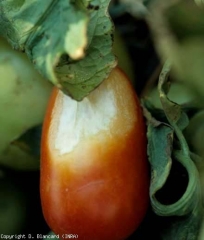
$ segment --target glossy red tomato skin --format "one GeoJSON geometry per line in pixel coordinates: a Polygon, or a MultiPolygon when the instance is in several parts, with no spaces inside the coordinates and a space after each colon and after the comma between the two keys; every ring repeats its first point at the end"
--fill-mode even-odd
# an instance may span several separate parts
{"type": "Polygon", "coordinates": [[[125,94],[130,96],[129,103],[133,112],[134,116],[134,123],[128,131],[120,134],[114,132],[119,128],[123,127],[123,123],[118,118],[114,123],[111,130],[111,135],[103,131],[90,137],[84,141],[80,141],[71,152],[62,155],[50,147],[50,138],[54,137],[51,128],[51,122],[55,121],[56,113],[53,113],[53,108],[61,101],[56,101],[59,94],[59,90],[55,89],[50,100],[43,128],[41,158],[41,167],[40,190],[43,213],[46,221],[52,230],[63,238],[62,234],[78,234],[78,239],[91,240],[119,240],[125,239],[139,226],[145,215],[148,205],[148,189],[149,183],[147,157],[146,154],[146,131],[144,121],[138,99],[126,77],[118,68],[114,69],[109,78],[115,77],[120,81],[125,82],[124,88],[125,94]]]}

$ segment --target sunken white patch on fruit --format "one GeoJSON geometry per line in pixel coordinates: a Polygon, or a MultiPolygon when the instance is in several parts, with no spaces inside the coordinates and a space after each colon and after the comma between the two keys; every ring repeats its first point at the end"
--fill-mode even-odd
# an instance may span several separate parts
{"type": "Polygon", "coordinates": [[[57,130],[54,135],[54,148],[59,150],[60,154],[65,154],[70,152],[77,146],[80,141],[95,135],[101,131],[110,129],[110,125],[117,113],[117,108],[116,104],[113,90],[110,88],[101,86],[92,92],[89,97],[84,98],[81,102],[78,102],[60,92],[57,97],[55,107],[52,114],[56,114],[60,116],[57,120],[59,124],[52,123],[51,128],[51,133],[53,128],[55,130],[57,129],[54,127],[58,125],[57,130]],[[60,110],[60,114],[56,113],[60,110]]]}

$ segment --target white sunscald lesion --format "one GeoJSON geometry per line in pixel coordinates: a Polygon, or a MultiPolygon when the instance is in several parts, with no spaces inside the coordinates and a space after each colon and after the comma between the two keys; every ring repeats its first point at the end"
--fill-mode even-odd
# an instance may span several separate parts
{"type": "Polygon", "coordinates": [[[93,92],[90,97],[86,97],[80,102],[76,101],[60,92],[57,97],[55,107],[52,114],[52,120],[50,133],[53,135],[54,143],[54,148],[58,150],[61,155],[71,152],[78,144],[80,141],[95,135],[104,130],[109,130],[110,126],[114,119],[117,114],[117,109],[116,102],[113,90],[107,88],[106,90],[102,89],[98,89],[93,92]],[[55,114],[60,116],[55,119],[55,114]],[[56,108],[60,107],[60,110],[56,108]]]}

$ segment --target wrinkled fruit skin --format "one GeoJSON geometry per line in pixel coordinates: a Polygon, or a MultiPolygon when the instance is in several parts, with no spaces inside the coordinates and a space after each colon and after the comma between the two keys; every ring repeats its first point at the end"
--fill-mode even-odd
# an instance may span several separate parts
{"type": "Polygon", "coordinates": [[[148,205],[148,191],[149,183],[146,150],[146,130],[139,102],[131,85],[127,78],[119,69],[115,68],[110,75],[103,83],[81,102],[77,102],[66,96],[60,90],[55,89],[52,94],[44,124],[42,142],[40,192],[43,212],[45,219],[51,229],[63,239],[63,234],[78,234],[78,239],[95,240],[117,240],[127,238],[139,226],[145,215],[148,205]]]}

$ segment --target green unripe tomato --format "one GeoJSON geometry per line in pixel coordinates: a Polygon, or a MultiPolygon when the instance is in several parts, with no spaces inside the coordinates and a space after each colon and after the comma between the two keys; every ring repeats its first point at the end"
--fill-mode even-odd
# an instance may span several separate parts
{"type": "MultiPolygon", "coordinates": [[[[178,104],[182,105],[186,105],[190,104],[192,106],[199,106],[199,102],[198,102],[195,94],[193,90],[181,83],[177,82],[173,82],[171,85],[170,90],[168,94],[168,98],[172,101],[178,104]]],[[[162,109],[162,105],[160,100],[159,93],[157,87],[155,87],[148,92],[145,97],[147,97],[149,100],[154,106],[155,107],[159,109],[162,109]]]]}
{"type": "Polygon", "coordinates": [[[24,150],[26,150],[15,145],[11,143],[18,138],[29,129],[43,122],[45,111],[52,87],[52,86],[48,81],[43,79],[41,75],[37,72],[27,58],[25,54],[15,51],[8,45],[6,41],[0,38],[0,74],[1,78],[0,85],[0,110],[1,114],[0,121],[0,164],[19,169],[32,169],[37,167],[40,163],[36,163],[35,158],[24,150]]]}
{"type": "MultiPolygon", "coordinates": [[[[196,163],[199,173],[199,175],[201,184],[202,200],[204,205],[204,149],[203,145],[204,131],[204,109],[196,114],[191,118],[188,126],[184,132],[184,134],[191,150],[193,152],[201,157],[200,161],[197,161],[196,163]]],[[[202,237],[204,235],[204,231],[203,230],[203,234],[202,237]]]]}
{"type": "Polygon", "coordinates": [[[184,133],[187,140],[193,152],[194,152],[200,156],[204,159],[204,149],[203,145],[204,131],[204,110],[203,110],[194,115],[190,120],[189,124],[187,128],[184,133]]]}

